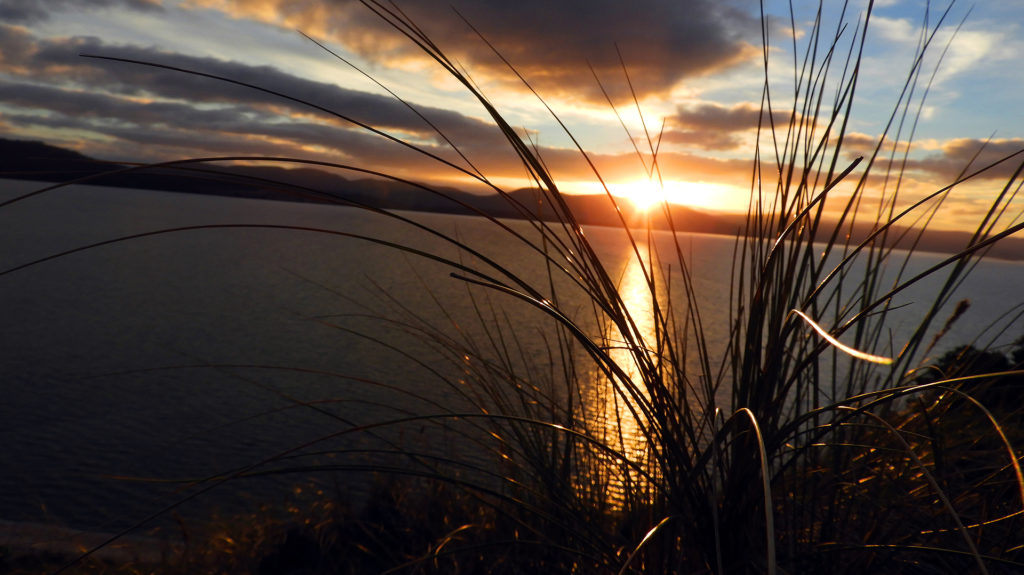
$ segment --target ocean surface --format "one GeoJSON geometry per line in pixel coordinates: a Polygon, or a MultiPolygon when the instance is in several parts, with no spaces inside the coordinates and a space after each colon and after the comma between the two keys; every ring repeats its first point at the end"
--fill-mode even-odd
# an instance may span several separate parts
{"type": "MultiPolygon", "coordinates": [[[[452,268],[411,253],[354,236],[370,236],[479,268],[481,260],[408,223],[351,208],[84,186],[58,189],[0,208],[0,271],[69,251],[64,255],[0,276],[0,520],[46,523],[103,531],[129,526],[172,506],[185,517],[245,511],[317,490],[355,498],[381,453],[408,444],[433,446],[439,455],[468,455],[477,447],[462,444],[457,422],[445,429],[406,418],[432,413],[473,411],[469,396],[445,382],[459,380],[458,345],[502,345],[541,373],[559,362],[548,354],[550,319],[530,306],[451,277],[452,268]],[[488,341],[483,324],[512,322],[503,342],[488,341]],[[316,466],[327,470],[281,475],[279,468],[316,466]],[[209,481],[201,494],[190,480],[236,476],[227,481],[209,481]],[[362,460],[371,467],[364,471],[352,470],[362,460]]],[[[969,342],[1024,298],[1024,265],[991,260],[973,271],[955,299],[969,298],[973,306],[944,339],[949,345],[969,342]]],[[[732,238],[689,234],[683,237],[712,348],[725,344],[732,238]]],[[[473,217],[406,213],[401,216],[452,235],[536,285],[546,285],[544,264],[495,223],[473,217]]],[[[585,231],[611,270],[621,270],[623,296],[642,307],[644,288],[622,231],[590,227],[585,231]]],[[[892,339],[898,344],[928,305],[933,283],[900,294],[901,312],[893,314],[892,339]]],[[[37,183],[0,180],[0,200],[42,187],[37,183]]],[[[565,290],[564,306],[586,316],[586,304],[565,290]]],[[[911,265],[924,269],[944,256],[918,253],[911,265]]],[[[1005,343],[1024,333],[1019,321],[1000,336],[1005,343]]],[[[527,222],[505,222],[511,229],[533,238],[527,222]]]]}

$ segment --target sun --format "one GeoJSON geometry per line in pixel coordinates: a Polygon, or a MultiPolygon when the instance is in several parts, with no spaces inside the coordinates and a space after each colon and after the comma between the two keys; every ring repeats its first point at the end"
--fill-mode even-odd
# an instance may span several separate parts
{"type": "Polygon", "coordinates": [[[616,194],[628,199],[638,211],[647,212],[662,204],[667,199],[665,187],[659,182],[654,180],[640,180],[619,186],[616,194]]]}
{"type": "Polygon", "coordinates": [[[633,205],[638,213],[647,213],[659,211],[665,202],[674,205],[680,205],[695,209],[716,212],[732,212],[745,213],[749,200],[749,191],[731,184],[697,181],[642,179],[608,185],[609,191],[616,196],[626,200],[633,205]]]}
{"type": "Polygon", "coordinates": [[[599,185],[592,182],[573,182],[575,192],[586,194],[604,194],[609,192],[618,199],[621,206],[626,207],[627,203],[632,205],[635,212],[640,214],[660,212],[666,201],[672,206],[684,206],[688,208],[712,212],[746,213],[750,199],[750,190],[727,183],[668,179],[662,180],[645,178],[641,179],[605,183],[599,185]]]}

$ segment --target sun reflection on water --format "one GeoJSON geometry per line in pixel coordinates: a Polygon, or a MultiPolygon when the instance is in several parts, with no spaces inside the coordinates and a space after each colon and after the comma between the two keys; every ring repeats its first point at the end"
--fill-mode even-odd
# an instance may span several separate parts
{"type": "MultiPolygon", "coordinates": [[[[644,361],[644,356],[653,359],[656,336],[652,292],[643,268],[648,264],[645,244],[640,246],[640,253],[645,258],[643,266],[634,253],[627,259],[618,281],[618,292],[632,319],[634,331],[633,338],[625,337],[616,326],[607,326],[603,337],[610,357],[622,370],[626,381],[613,382],[606,376],[595,374],[588,396],[587,415],[593,423],[592,431],[608,446],[617,451],[630,461],[644,468],[649,468],[649,450],[643,429],[644,425],[638,403],[649,399],[638,359],[644,361]],[[631,349],[630,341],[644,344],[644,348],[631,349]],[[632,389],[641,399],[632,399],[627,389],[632,389]]],[[[608,466],[603,472],[607,487],[608,502],[614,507],[621,508],[627,493],[640,491],[644,486],[640,474],[608,456],[604,461],[608,466]]]]}

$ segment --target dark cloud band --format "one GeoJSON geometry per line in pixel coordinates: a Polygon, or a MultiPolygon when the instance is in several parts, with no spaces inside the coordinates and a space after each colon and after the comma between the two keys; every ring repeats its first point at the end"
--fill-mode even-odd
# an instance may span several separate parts
{"type": "Polygon", "coordinates": [[[103,9],[127,9],[143,11],[162,11],[160,0],[4,0],[0,5],[0,22],[5,22],[9,24],[23,24],[27,25],[36,24],[50,19],[53,13],[58,12],[103,9]]]}

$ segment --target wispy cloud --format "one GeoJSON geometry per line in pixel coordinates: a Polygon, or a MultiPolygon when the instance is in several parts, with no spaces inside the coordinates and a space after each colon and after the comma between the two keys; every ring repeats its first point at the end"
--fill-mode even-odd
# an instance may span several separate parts
{"type": "MultiPolygon", "coordinates": [[[[626,3],[616,0],[524,1],[482,0],[460,5],[461,14],[545,96],[604,103],[590,67],[602,78],[620,78],[622,73],[617,44],[640,95],[665,94],[682,79],[714,73],[752,58],[759,52],[748,43],[760,26],[750,13],[731,1],[698,0],[684,3],[649,0],[626,3]]],[[[423,53],[378,17],[353,0],[330,3],[281,0],[191,0],[188,5],[221,8],[236,17],[256,18],[301,29],[341,45],[382,66],[422,66],[423,53]]],[[[451,1],[428,0],[400,5],[407,15],[427,32],[452,59],[466,66],[479,81],[501,82],[504,88],[523,89],[500,60],[493,56],[471,27],[453,14],[451,1]]]]}
{"type": "Polygon", "coordinates": [[[32,25],[48,20],[56,14],[62,14],[79,12],[85,10],[105,9],[114,10],[132,10],[156,12],[162,11],[161,0],[5,0],[0,5],[0,21],[10,24],[32,25]]]}
{"type": "Polygon", "coordinates": [[[759,124],[767,131],[773,121],[777,125],[788,125],[792,112],[775,110],[769,119],[767,112],[763,116],[759,104],[744,102],[728,106],[712,102],[702,102],[678,107],[676,114],[667,119],[667,129],[663,138],[665,142],[684,144],[688,146],[709,150],[734,150],[752,142],[759,124]]]}

